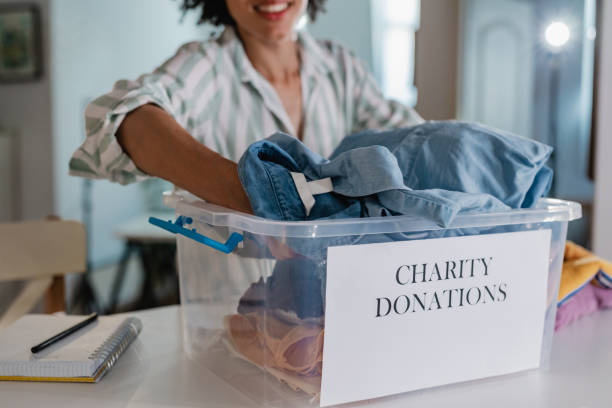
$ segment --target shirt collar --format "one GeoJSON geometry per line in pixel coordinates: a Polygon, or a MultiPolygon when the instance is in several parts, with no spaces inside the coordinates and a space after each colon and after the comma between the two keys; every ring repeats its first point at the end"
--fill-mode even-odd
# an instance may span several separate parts
{"type": "MultiPolygon", "coordinates": [[[[299,30],[297,33],[299,42],[301,46],[301,70],[306,76],[311,77],[317,74],[326,74],[333,70],[335,64],[331,55],[305,30],[299,30]]],[[[260,76],[251,63],[238,36],[233,27],[227,26],[221,35],[220,42],[227,46],[239,76],[243,82],[257,82],[257,78],[260,76]]]]}
{"type": "Polygon", "coordinates": [[[298,40],[301,45],[302,53],[302,70],[306,75],[313,76],[317,73],[325,75],[332,71],[336,64],[329,52],[323,47],[305,30],[300,30],[298,33],[298,40]]]}
{"type": "Polygon", "coordinates": [[[233,27],[227,25],[219,38],[219,42],[226,47],[229,52],[234,68],[238,74],[242,82],[256,81],[257,73],[248,58],[241,42],[233,27]]]}

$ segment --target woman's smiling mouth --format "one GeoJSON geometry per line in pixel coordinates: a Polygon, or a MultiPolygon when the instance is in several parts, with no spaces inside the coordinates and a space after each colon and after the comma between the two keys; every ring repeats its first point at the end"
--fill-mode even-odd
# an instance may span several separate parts
{"type": "Polygon", "coordinates": [[[266,3],[253,6],[255,10],[259,15],[269,20],[277,20],[283,17],[288,9],[293,5],[293,2],[289,2],[275,3],[266,3]]]}

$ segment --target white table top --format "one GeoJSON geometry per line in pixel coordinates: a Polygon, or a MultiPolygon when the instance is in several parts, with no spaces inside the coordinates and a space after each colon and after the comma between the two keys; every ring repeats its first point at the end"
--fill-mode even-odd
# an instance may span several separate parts
{"type": "MultiPolygon", "coordinates": [[[[0,382],[0,406],[5,407],[131,407],[256,407],[254,403],[235,391],[206,368],[181,353],[180,309],[176,306],[132,313],[143,321],[143,331],[104,379],[99,384],[76,384],[0,382]]],[[[518,374],[477,382],[454,385],[361,403],[355,406],[396,407],[572,407],[591,408],[612,406],[612,395],[609,391],[612,385],[612,309],[581,319],[555,334],[550,369],[518,374]]]]}

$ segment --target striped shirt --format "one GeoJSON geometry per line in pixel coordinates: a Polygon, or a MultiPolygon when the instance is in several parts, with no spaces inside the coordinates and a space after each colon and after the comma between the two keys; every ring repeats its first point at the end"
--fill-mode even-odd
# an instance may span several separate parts
{"type": "MultiPolygon", "coordinates": [[[[94,100],[87,106],[85,117],[87,138],[71,158],[69,165],[71,175],[93,178],[103,178],[124,184],[144,179],[148,176],[138,169],[119,144],[115,135],[122,121],[129,112],[145,104],[156,104],[170,114],[183,128],[204,145],[231,160],[237,161],[249,145],[278,131],[296,135],[295,130],[274,88],[251,64],[238,37],[232,28],[226,28],[221,35],[204,42],[191,42],[180,47],[177,53],[152,73],[144,75],[134,81],[122,80],[116,82],[112,91],[94,100]]],[[[301,79],[304,115],[303,142],[314,151],[327,157],[344,136],[361,130],[408,126],[423,122],[420,116],[412,109],[384,98],[373,77],[353,54],[345,48],[332,42],[315,40],[304,30],[297,35],[301,53],[301,79]]],[[[144,144],[147,136],[142,135],[144,144]]]]}

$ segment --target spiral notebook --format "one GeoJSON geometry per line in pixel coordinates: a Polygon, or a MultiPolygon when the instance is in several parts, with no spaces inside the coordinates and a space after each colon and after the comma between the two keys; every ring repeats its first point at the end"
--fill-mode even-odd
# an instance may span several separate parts
{"type": "Polygon", "coordinates": [[[134,317],[114,316],[99,317],[96,321],[55,344],[36,354],[30,353],[30,348],[45,339],[83,320],[83,316],[25,315],[0,333],[0,380],[22,381],[86,382],[91,383],[98,382],[112,367],[123,352],[138,335],[142,328],[140,320],[134,317]]]}

